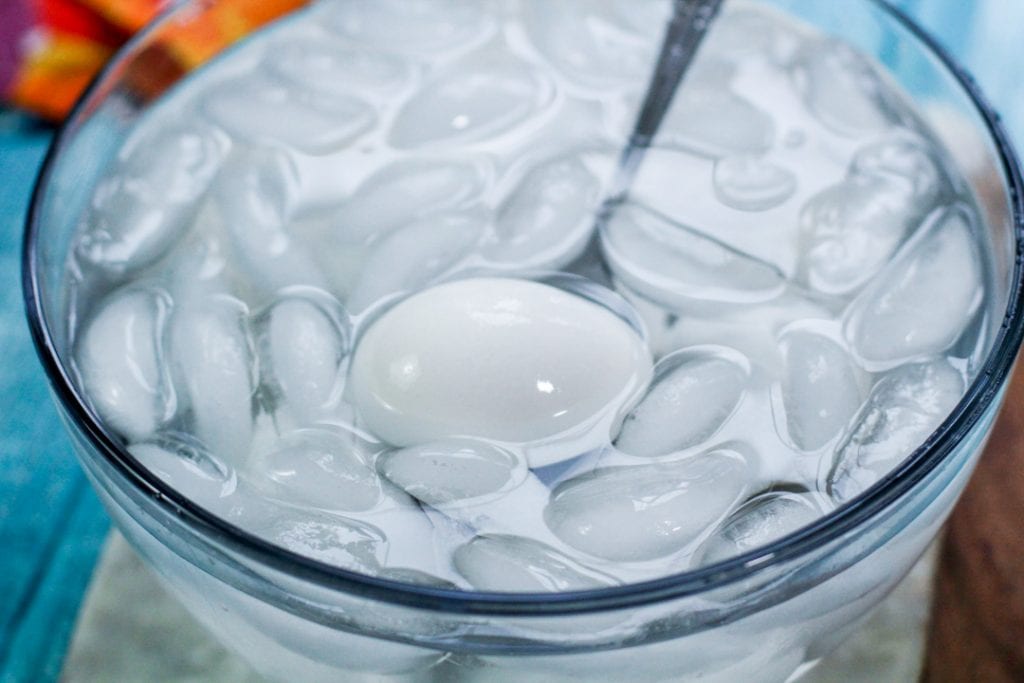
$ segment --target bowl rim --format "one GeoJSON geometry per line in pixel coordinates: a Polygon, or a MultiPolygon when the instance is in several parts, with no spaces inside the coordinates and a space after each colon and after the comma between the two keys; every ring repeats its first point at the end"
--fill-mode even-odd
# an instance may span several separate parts
{"type": "Polygon", "coordinates": [[[974,79],[937,40],[889,0],[869,0],[937,59],[965,92],[986,127],[1004,175],[1015,246],[1015,260],[1005,315],[981,370],[949,417],[901,464],[861,494],[803,528],[750,552],[700,568],[638,583],[599,589],[553,593],[505,593],[455,590],[404,583],[347,570],[294,553],[250,533],[199,507],[145,468],[102,427],[73,382],[70,369],[64,367],[45,319],[41,293],[40,267],[35,258],[44,199],[61,152],[94,99],[128,54],[177,12],[187,10],[196,0],[176,3],[123,47],[95,78],[53,138],[35,182],[26,219],[22,255],[22,286],[27,318],[35,348],[56,399],[118,475],[144,495],[161,513],[177,517],[197,534],[255,562],[316,585],[372,600],[429,611],[484,616],[558,616],[632,608],[692,596],[740,582],[764,571],[807,555],[876,518],[942,464],[993,405],[1010,373],[1024,336],[1024,297],[1022,252],[1024,248],[1024,181],[1015,152],[1003,124],[974,79]]]}

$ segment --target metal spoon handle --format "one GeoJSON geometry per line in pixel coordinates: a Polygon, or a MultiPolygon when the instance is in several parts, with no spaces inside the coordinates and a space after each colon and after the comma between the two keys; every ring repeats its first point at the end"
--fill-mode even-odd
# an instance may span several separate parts
{"type": "Polygon", "coordinates": [[[678,88],[710,26],[720,10],[724,0],[673,0],[673,14],[663,40],[660,53],[637,120],[627,145],[620,160],[619,176],[615,184],[613,196],[621,199],[628,191],[644,151],[651,143],[661,124],[678,88]]]}

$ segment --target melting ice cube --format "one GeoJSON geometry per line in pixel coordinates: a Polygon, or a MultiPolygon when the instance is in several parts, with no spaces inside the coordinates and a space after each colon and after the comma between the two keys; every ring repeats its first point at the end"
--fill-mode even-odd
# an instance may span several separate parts
{"type": "Polygon", "coordinates": [[[280,515],[268,523],[262,534],[289,550],[303,556],[338,567],[371,574],[375,574],[386,558],[389,545],[389,541],[382,531],[370,524],[338,516],[324,514],[310,515],[295,512],[280,515]]]}
{"type": "Polygon", "coordinates": [[[765,160],[754,157],[734,156],[718,160],[714,167],[713,184],[716,195],[723,204],[742,211],[764,211],[780,205],[792,197],[797,188],[796,176],[787,169],[765,160]]]}
{"type": "Polygon", "coordinates": [[[378,468],[383,475],[414,497],[429,505],[436,506],[476,498],[500,491],[522,477],[525,465],[521,457],[510,451],[488,443],[466,439],[452,439],[392,451],[383,455],[378,462],[378,468]]]}
{"type": "Polygon", "coordinates": [[[785,361],[785,373],[782,383],[782,398],[785,409],[789,437],[798,448],[809,451],[822,447],[842,431],[862,404],[863,398],[862,386],[866,383],[864,375],[853,363],[848,353],[837,343],[823,334],[808,329],[792,328],[783,333],[780,343],[785,361]]]}
{"type": "MultiPolygon", "coordinates": [[[[585,0],[560,0],[556,3],[545,0],[529,0],[525,6],[524,19],[528,35],[542,56],[566,76],[572,84],[591,88],[628,87],[647,80],[653,68],[656,51],[656,41],[651,39],[651,34],[640,35],[619,23],[622,17],[609,14],[600,4],[585,0]]],[[[645,11],[634,4],[630,9],[633,20],[645,11]]],[[[663,31],[663,25],[655,25],[654,31],[663,31]]],[[[666,19],[667,15],[663,8],[659,8],[666,19]]],[[[640,3],[640,5],[653,5],[657,3],[640,3]]]]}
{"type": "Polygon", "coordinates": [[[117,431],[132,440],[145,439],[174,414],[176,406],[175,394],[166,370],[166,360],[162,346],[165,322],[170,312],[171,299],[164,291],[154,289],[130,288],[116,291],[101,302],[76,343],[74,352],[75,366],[90,401],[101,417],[117,431]]]}
{"type": "Polygon", "coordinates": [[[348,430],[319,428],[303,428],[284,435],[269,452],[253,455],[250,478],[270,496],[297,507],[310,507],[322,510],[340,512],[356,512],[372,509],[381,499],[381,483],[372,463],[374,455],[381,450],[381,445],[372,443],[348,430]]]}
{"type": "Polygon", "coordinates": [[[279,299],[257,320],[262,359],[263,385],[271,387],[299,421],[310,422],[337,400],[341,378],[340,365],[347,351],[347,335],[338,314],[341,306],[330,306],[334,299],[324,295],[326,306],[307,296],[289,296],[279,299]]]}
{"type": "Polygon", "coordinates": [[[348,39],[374,46],[386,45],[397,51],[431,53],[461,47],[487,32],[489,14],[487,2],[466,2],[462,0],[373,0],[373,2],[349,2],[335,3],[330,7],[326,22],[348,39]]]}
{"type": "Polygon", "coordinates": [[[407,86],[412,78],[412,66],[401,58],[392,54],[347,48],[328,42],[310,42],[289,42],[271,49],[265,65],[273,72],[309,90],[348,96],[357,93],[362,96],[382,97],[393,96],[407,86]]]}
{"type": "Polygon", "coordinates": [[[616,442],[617,449],[632,455],[647,457],[658,457],[697,446],[713,436],[735,411],[745,392],[750,371],[745,360],[734,352],[706,347],[702,349],[685,350],[666,356],[656,366],[651,388],[625,420],[616,442]]]}
{"type": "Polygon", "coordinates": [[[456,268],[467,257],[473,253],[487,226],[488,216],[478,212],[440,214],[425,218],[393,231],[374,245],[365,260],[360,277],[346,303],[350,312],[359,313],[391,294],[417,290],[456,268]]]}
{"type": "Polygon", "coordinates": [[[170,353],[173,371],[184,391],[195,434],[213,454],[235,465],[244,462],[253,433],[253,410],[252,401],[257,373],[253,346],[248,327],[248,309],[243,303],[225,294],[180,301],[171,319],[170,328],[170,353]]]}
{"type": "Polygon", "coordinates": [[[614,275],[625,284],[652,300],[671,307],[683,306],[696,301],[724,301],[734,303],[764,301],[779,295],[785,286],[784,276],[777,268],[639,205],[627,204],[616,210],[601,231],[602,248],[614,275]]]}
{"type": "Polygon", "coordinates": [[[545,511],[545,518],[552,531],[568,545],[599,558],[621,562],[649,560],[667,556],[686,547],[723,519],[746,494],[750,482],[746,462],[737,453],[719,450],[678,461],[638,466],[600,468],[559,485],[555,490],[545,511]]]}
{"type": "Polygon", "coordinates": [[[761,155],[772,147],[775,137],[775,124],[770,116],[755,105],[722,85],[699,80],[682,86],[666,115],[664,121],[655,138],[655,145],[680,149],[713,158],[742,155],[761,155]]]}
{"type": "Polygon", "coordinates": [[[76,246],[76,255],[84,261],[119,275],[136,271],[156,260],[187,232],[187,227],[226,156],[230,145],[225,136],[208,126],[194,123],[180,123],[166,126],[153,126],[159,132],[144,129],[128,140],[112,173],[100,183],[95,192],[85,220],[85,228],[76,246]]]}
{"type": "Polygon", "coordinates": [[[886,375],[876,384],[856,419],[852,428],[836,451],[832,469],[828,477],[828,492],[839,501],[846,501],[863,491],[889,472],[923,442],[940,424],[961,398],[965,387],[962,375],[944,359],[925,363],[902,366],[886,375]]]}
{"type": "Polygon", "coordinates": [[[480,169],[470,163],[451,161],[402,160],[385,167],[363,182],[354,194],[334,212],[338,239],[346,243],[366,244],[385,235],[396,228],[415,221],[435,212],[452,209],[468,203],[483,191],[484,179],[480,169]]]}
{"type": "Polygon", "coordinates": [[[478,590],[504,592],[559,592],[602,588],[618,584],[615,579],[583,565],[548,545],[531,539],[507,535],[486,535],[477,537],[455,551],[453,561],[458,571],[478,590]]]}
{"type": "Polygon", "coordinates": [[[290,233],[288,226],[296,207],[300,189],[299,175],[291,158],[284,152],[266,149],[255,149],[239,152],[229,161],[216,185],[215,201],[222,221],[227,230],[235,259],[242,272],[248,276],[250,286],[265,297],[270,297],[281,288],[294,285],[307,285],[326,289],[326,282],[309,250],[290,233]]]}
{"type": "Polygon", "coordinates": [[[697,554],[698,564],[710,564],[736,556],[755,549],[790,533],[818,519],[824,511],[818,501],[808,494],[781,492],[771,492],[754,497],[737,509],[715,533],[701,547],[697,554]]]}
{"type": "Polygon", "coordinates": [[[225,82],[210,92],[203,104],[204,111],[210,119],[234,137],[258,144],[280,145],[312,155],[326,154],[339,149],[373,126],[376,118],[375,110],[364,101],[348,95],[330,94],[308,89],[299,84],[254,76],[248,76],[225,82]]]}
{"type": "Polygon", "coordinates": [[[809,110],[825,125],[841,134],[854,137],[881,132],[898,121],[895,104],[886,97],[887,90],[873,66],[858,52],[846,43],[833,39],[823,39],[805,44],[797,55],[792,68],[793,79],[809,110]]]}
{"type": "Polygon", "coordinates": [[[957,341],[981,305],[983,296],[982,271],[976,241],[967,209],[955,207],[932,217],[925,227],[858,297],[848,310],[844,331],[853,351],[866,363],[872,365],[891,365],[911,359],[939,354],[957,341]]]}
{"type": "Polygon", "coordinates": [[[206,450],[204,446],[191,436],[182,433],[160,435],[148,441],[132,444],[128,449],[141,463],[187,498],[215,512],[221,500],[235,492],[238,480],[235,471],[206,450]]]}
{"type": "Polygon", "coordinates": [[[458,63],[438,75],[407,102],[395,119],[388,139],[393,146],[405,149],[455,141],[476,141],[499,135],[520,124],[551,101],[553,88],[543,75],[525,63],[507,57],[497,58],[478,56],[458,63]]]}
{"type": "Polygon", "coordinates": [[[542,162],[527,173],[499,209],[495,225],[496,241],[484,250],[484,255],[492,261],[536,268],[557,269],[577,258],[589,242],[595,222],[601,189],[599,181],[576,156],[566,156],[542,162]]]}

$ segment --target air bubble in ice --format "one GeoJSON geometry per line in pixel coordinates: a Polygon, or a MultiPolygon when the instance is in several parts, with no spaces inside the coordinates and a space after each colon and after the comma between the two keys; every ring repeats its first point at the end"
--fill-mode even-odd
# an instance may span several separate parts
{"type": "Polygon", "coordinates": [[[374,0],[370,2],[341,2],[331,7],[326,22],[342,35],[352,40],[374,46],[386,45],[397,51],[433,53],[463,46],[484,33],[488,25],[487,3],[457,0],[374,0]]]}
{"type": "Polygon", "coordinates": [[[418,289],[450,271],[474,251],[487,226],[488,218],[481,213],[466,212],[440,214],[425,218],[393,231],[374,245],[365,260],[361,274],[346,304],[351,313],[359,313],[389,295],[418,289]]]}
{"type": "Polygon", "coordinates": [[[602,247],[614,275],[625,284],[654,301],[673,307],[699,301],[755,302],[768,300],[780,294],[785,283],[782,273],[776,268],[639,205],[627,204],[617,209],[601,230],[602,247]]]}
{"type": "Polygon", "coordinates": [[[822,447],[842,431],[862,404],[863,373],[857,369],[849,355],[839,344],[825,336],[809,330],[791,329],[782,334],[780,344],[785,361],[785,373],[782,383],[782,396],[788,428],[788,436],[799,449],[810,451],[822,447]]]}
{"type": "Polygon", "coordinates": [[[522,465],[521,458],[509,451],[489,443],[467,439],[452,439],[392,451],[380,457],[377,467],[383,475],[415,498],[433,506],[476,498],[500,491],[511,483],[516,472],[522,465]]]}
{"type": "Polygon", "coordinates": [[[863,491],[888,473],[922,443],[940,424],[961,398],[965,387],[963,377],[945,359],[926,363],[902,366],[886,375],[876,384],[854,422],[853,427],[836,451],[828,481],[828,491],[837,500],[846,501],[863,491]]]}
{"type": "Polygon", "coordinates": [[[793,79],[809,110],[824,124],[838,133],[852,137],[877,133],[894,124],[898,120],[891,103],[886,100],[885,93],[886,87],[873,67],[864,56],[845,43],[834,39],[823,39],[806,44],[798,53],[792,68],[793,79]]]}
{"type": "Polygon", "coordinates": [[[350,431],[321,428],[304,428],[285,434],[271,451],[252,456],[256,462],[253,468],[257,482],[270,496],[296,507],[309,507],[329,511],[356,512],[369,510],[381,500],[381,483],[372,464],[373,457],[381,448],[350,431]]]}
{"type": "Polygon", "coordinates": [[[600,191],[600,182],[576,156],[566,156],[541,163],[528,172],[499,209],[495,225],[496,241],[484,250],[484,255],[494,262],[520,264],[538,268],[557,269],[569,263],[581,253],[587,244],[593,229],[600,191]]]}
{"type": "Polygon", "coordinates": [[[341,362],[347,350],[347,336],[334,316],[311,299],[299,296],[287,296],[274,303],[262,316],[260,345],[264,361],[261,365],[265,385],[269,384],[280,394],[280,398],[301,421],[310,421],[330,405],[336,397],[341,362]]]}
{"type": "Polygon", "coordinates": [[[462,61],[438,75],[407,102],[397,116],[389,135],[390,144],[405,149],[454,141],[476,141],[503,133],[522,123],[551,99],[552,88],[542,75],[524,63],[508,58],[489,58],[485,56],[462,61]]]}
{"type": "Polygon", "coordinates": [[[720,450],[673,462],[623,467],[600,468],[559,485],[555,490],[545,511],[545,518],[552,531],[568,545],[599,558],[622,562],[649,560],[666,556],[683,549],[724,518],[748,491],[749,475],[745,461],[733,452],[720,450]]]}
{"type": "Polygon", "coordinates": [[[213,180],[228,152],[229,144],[225,137],[207,126],[188,123],[159,127],[157,134],[146,130],[129,139],[112,173],[98,184],[85,219],[85,229],[76,246],[76,254],[82,260],[119,275],[138,270],[156,260],[186,233],[188,224],[194,217],[200,200],[213,180]]]}
{"type": "Polygon", "coordinates": [[[933,217],[923,229],[860,295],[850,307],[845,325],[845,334],[854,352],[868,364],[889,364],[940,353],[955,343],[981,305],[983,294],[982,270],[968,211],[965,207],[955,207],[933,217]]]}
{"type": "Polygon", "coordinates": [[[234,493],[238,481],[235,471],[206,450],[204,446],[188,434],[162,434],[149,441],[132,444],[128,449],[144,466],[189,499],[205,507],[215,507],[218,501],[234,493]]]}
{"type": "Polygon", "coordinates": [[[655,138],[655,146],[675,148],[714,158],[733,156],[755,156],[763,154],[773,146],[775,137],[775,123],[769,115],[752,103],[717,83],[695,82],[681,88],[669,110],[662,125],[655,138]]]}
{"type": "Polygon", "coordinates": [[[479,536],[456,550],[452,559],[456,568],[477,590],[501,592],[558,592],[594,589],[616,585],[617,581],[613,578],[583,565],[553,548],[536,540],[516,536],[495,534],[479,536]]]}
{"type": "Polygon", "coordinates": [[[616,442],[617,449],[632,455],[646,457],[662,456],[699,445],[714,435],[732,415],[744,395],[748,379],[748,370],[735,354],[721,353],[709,348],[705,350],[686,350],[672,354],[659,361],[651,388],[625,420],[616,442]]]}
{"type": "Polygon", "coordinates": [[[147,438],[174,413],[176,403],[174,392],[166,372],[166,361],[163,351],[164,326],[171,307],[170,297],[164,291],[152,289],[128,289],[114,292],[101,303],[75,344],[75,367],[91,403],[101,418],[118,432],[131,440],[147,438]]]}
{"type": "Polygon", "coordinates": [[[790,171],[773,163],[754,157],[737,156],[720,159],[714,166],[713,183],[716,195],[723,204],[741,211],[764,211],[782,204],[796,193],[797,183],[795,175],[790,171]]]}
{"type": "Polygon", "coordinates": [[[398,227],[415,221],[435,212],[452,209],[467,203],[482,192],[484,181],[479,170],[473,165],[464,162],[403,160],[387,166],[367,179],[350,198],[337,209],[334,217],[338,239],[346,243],[365,244],[384,235],[398,227]]]}
{"type": "Polygon", "coordinates": [[[698,564],[712,564],[754,550],[817,520],[824,513],[819,503],[807,494],[780,492],[770,492],[752,498],[735,511],[717,531],[701,547],[696,554],[698,564]]]}
{"type": "Polygon", "coordinates": [[[170,322],[170,350],[174,371],[178,375],[186,397],[195,434],[213,454],[235,465],[244,462],[253,433],[253,414],[252,399],[254,392],[255,362],[248,324],[248,308],[241,302],[226,295],[217,295],[180,302],[170,322]]]}
{"type": "Polygon", "coordinates": [[[371,127],[377,116],[371,106],[356,97],[312,91],[307,88],[266,78],[246,77],[223,83],[208,94],[203,104],[204,111],[211,119],[232,136],[254,143],[280,145],[312,155],[326,154],[341,148],[371,127]]]}
{"type": "Polygon", "coordinates": [[[351,95],[355,93],[383,97],[396,94],[411,81],[412,71],[410,65],[400,58],[386,53],[352,49],[325,42],[296,42],[282,45],[271,51],[266,63],[270,70],[310,91],[319,91],[336,95],[351,95]]]}

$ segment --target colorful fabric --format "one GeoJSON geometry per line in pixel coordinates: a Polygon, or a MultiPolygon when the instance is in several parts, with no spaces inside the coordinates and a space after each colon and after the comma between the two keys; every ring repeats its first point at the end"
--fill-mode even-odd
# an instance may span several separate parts
{"type": "MultiPolygon", "coordinates": [[[[62,119],[104,63],[138,30],[157,15],[172,0],[0,0],[0,98],[54,121],[62,119]]],[[[201,21],[170,22],[162,32],[158,47],[145,53],[145,59],[136,64],[146,70],[156,69],[172,77],[188,71],[224,47],[277,17],[304,4],[307,0],[193,0],[194,11],[204,15],[201,21]]],[[[137,84],[143,90],[160,91],[158,77],[156,82],[145,81],[137,84]]]]}

